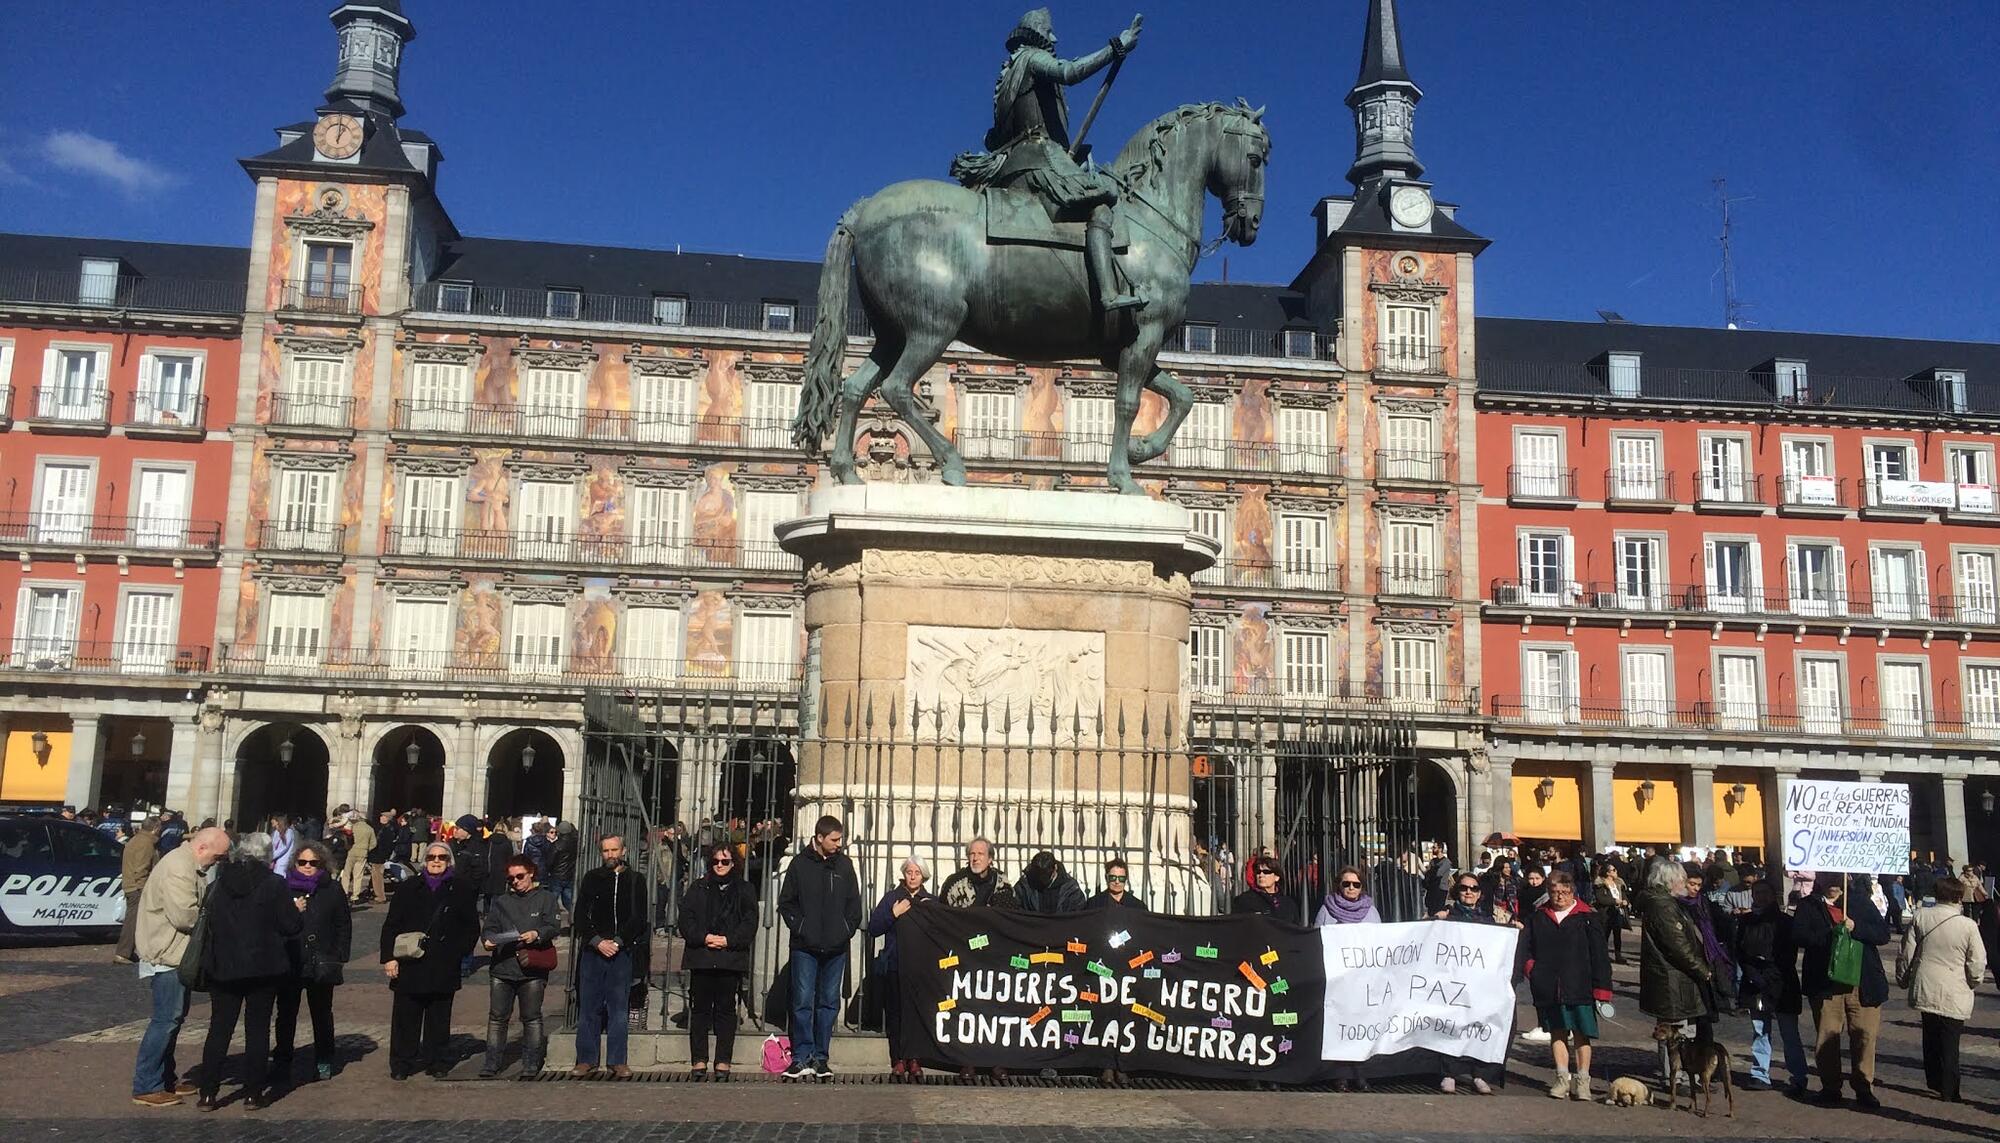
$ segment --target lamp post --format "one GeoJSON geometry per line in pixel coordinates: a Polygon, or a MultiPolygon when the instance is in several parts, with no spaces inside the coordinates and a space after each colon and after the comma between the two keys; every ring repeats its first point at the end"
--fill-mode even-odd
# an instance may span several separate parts
{"type": "Polygon", "coordinates": [[[520,763],[524,773],[531,772],[533,768],[537,752],[531,743],[523,746],[520,752],[520,763]]]}
{"type": "Polygon", "coordinates": [[[1657,786],[1654,780],[1649,778],[1642,781],[1637,788],[1637,798],[1641,811],[1653,801],[1657,794],[1657,786]]]}
{"type": "Polygon", "coordinates": [[[144,753],[146,742],[143,732],[135,732],[130,741],[130,752],[132,757],[142,757],[144,753]]]}
{"type": "Polygon", "coordinates": [[[289,767],[295,755],[296,748],[292,739],[288,737],[280,742],[277,749],[277,756],[282,766],[289,767]]]}
{"type": "Polygon", "coordinates": [[[413,733],[404,750],[406,765],[409,769],[413,770],[419,765],[421,756],[421,749],[413,733]]]}
{"type": "Polygon", "coordinates": [[[35,730],[30,737],[31,750],[39,765],[47,766],[50,760],[52,752],[52,743],[46,732],[41,730],[35,730]]]}
{"type": "Polygon", "coordinates": [[[1546,805],[1553,797],[1556,791],[1556,783],[1552,776],[1544,776],[1535,788],[1541,805],[1546,805]]]}

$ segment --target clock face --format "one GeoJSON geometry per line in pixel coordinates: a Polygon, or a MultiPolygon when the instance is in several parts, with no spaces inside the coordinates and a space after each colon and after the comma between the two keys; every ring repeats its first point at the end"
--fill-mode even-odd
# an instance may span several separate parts
{"type": "Polygon", "coordinates": [[[325,157],[338,160],[352,157],[358,152],[362,144],[363,131],[361,123],[353,116],[335,114],[323,117],[314,130],[313,137],[316,150],[325,157]]]}
{"type": "Polygon", "coordinates": [[[1392,191],[1389,202],[1389,209],[1392,219],[1399,225],[1409,228],[1420,228],[1430,221],[1432,210],[1432,201],[1429,192],[1422,187],[1410,186],[1399,186],[1392,191]]]}

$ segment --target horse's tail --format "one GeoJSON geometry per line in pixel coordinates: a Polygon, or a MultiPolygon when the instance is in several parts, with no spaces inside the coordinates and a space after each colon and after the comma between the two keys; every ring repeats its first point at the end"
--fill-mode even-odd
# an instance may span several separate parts
{"type": "Polygon", "coordinates": [[[820,455],[826,437],[834,430],[846,348],[848,311],[856,210],[850,207],[836,225],[825,252],[818,294],[818,314],[805,363],[804,380],[792,428],[795,445],[812,456],[820,455]]]}

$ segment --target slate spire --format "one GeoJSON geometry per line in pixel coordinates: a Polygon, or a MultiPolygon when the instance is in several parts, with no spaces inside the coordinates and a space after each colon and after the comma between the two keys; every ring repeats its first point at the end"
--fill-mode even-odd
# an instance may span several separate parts
{"type": "Polygon", "coordinates": [[[1347,176],[1356,187],[1385,176],[1417,178],[1424,170],[1412,147],[1414,107],[1423,95],[1406,70],[1394,0],[1369,0],[1360,68],[1356,82],[1344,102],[1356,113],[1356,159],[1347,176]]]}
{"type": "Polygon", "coordinates": [[[398,90],[401,49],[416,37],[413,23],[402,13],[401,0],[353,0],[338,7],[328,15],[338,34],[339,51],[335,78],[324,94],[329,103],[350,102],[367,112],[395,119],[404,113],[398,90]]]}

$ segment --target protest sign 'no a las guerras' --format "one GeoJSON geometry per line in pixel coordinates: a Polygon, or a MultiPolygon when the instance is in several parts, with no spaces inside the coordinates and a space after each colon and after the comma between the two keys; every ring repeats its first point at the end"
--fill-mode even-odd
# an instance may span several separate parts
{"type": "Polygon", "coordinates": [[[1903,874],[1909,871],[1911,799],[1908,785],[1878,782],[1849,782],[1814,779],[1788,779],[1783,783],[1781,809],[1784,866],[1789,869],[1848,873],[1903,874]]]}

